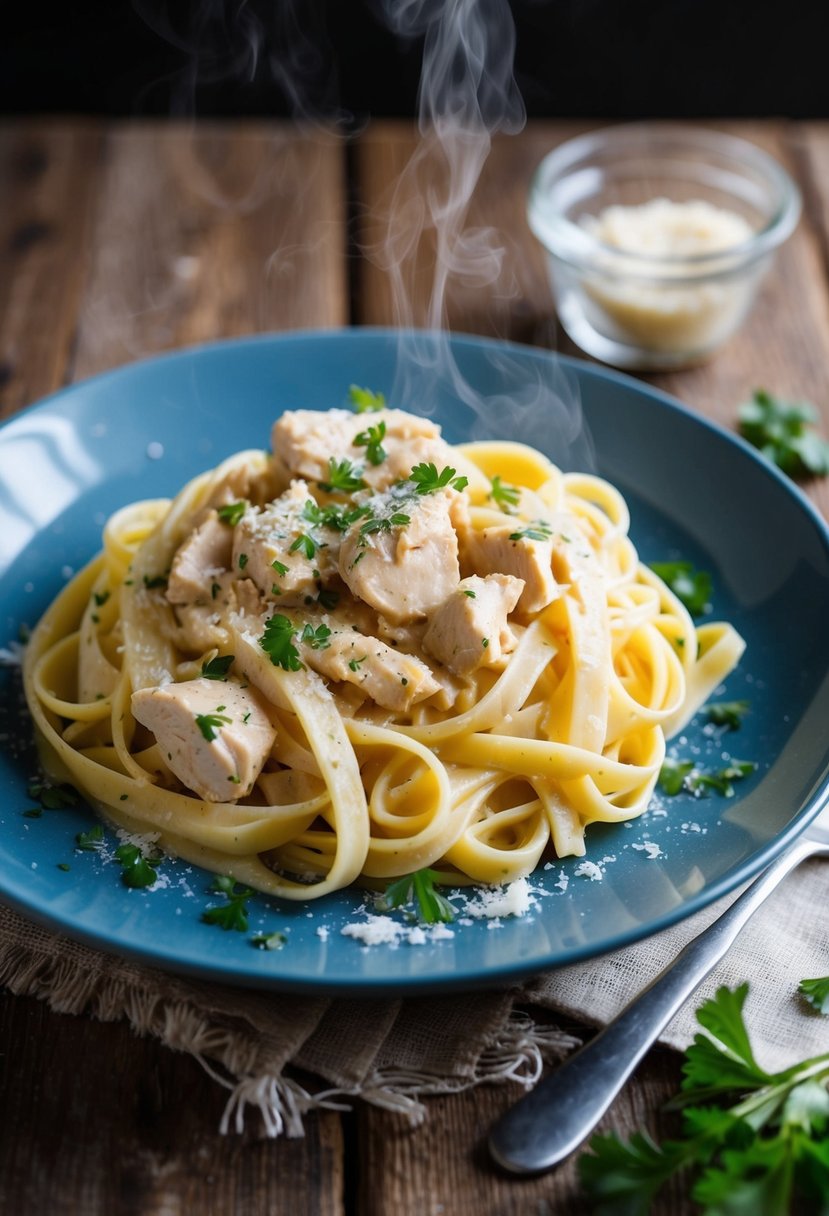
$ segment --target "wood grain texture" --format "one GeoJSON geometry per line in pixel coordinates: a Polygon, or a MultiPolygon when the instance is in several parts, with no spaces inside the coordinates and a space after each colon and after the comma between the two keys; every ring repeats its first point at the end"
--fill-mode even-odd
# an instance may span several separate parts
{"type": "Polygon", "coordinates": [[[217,1132],[225,1094],[192,1057],[166,1049],[153,1039],[138,1039],[126,1026],[55,1014],[31,997],[0,1000],[0,1211],[25,1216],[209,1216],[343,1216],[343,1144],[340,1117],[327,1111],[310,1120],[303,1140],[266,1140],[253,1134],[221,1136],[217,1132]]]}
{"type": "MultiPolygon", "coordinates": [[[[360,1216],[487,1216],[587,1216],[591,1209],[578,1182],[576,1155],[550,1174],[528,1179],[516,1179],[497,1169],[489,1159],[486,1142],[490,1127],[524,1092],[516,1085],[483,1086],[469,1093],[430,1099],[428,1123],[413,1129],[398,1116],[363,1107],[359,1116],[363,1161],[358,1208],[360,1216]]],[[[624,1134],[646,1127],[657,1137],[676,1130],[676,1124],[657,1111],[677,1088],[679,1077],[678,1057],[665,1049],[655,1050],[621,1095],[599,1129],[624,1134]]],[[[686,1211],[680,1186],[668,1187],[651,1216],[680,1216],[686,1211]]]]}
{"type": "Polygon", "coordinates": [[[92,220],[101,172],[102,131],[96,122],[34,120],[0,125],[0,386],[0,416],[6,416],[64,384],[72,357],[76,325],[92,241],[92,220]]]}
{"type": "Polygon", "coordinates": [[[107,135],[105,167],[101,177],[89,278],[78,320],[79,327],[74,380],[133,359],[190,344],[272,330],[339,326],[347,321],[344,150],[341,142],[322,133],[305,136],[282,124],[204,124],[138,124],[121,127],[107,135]]]}

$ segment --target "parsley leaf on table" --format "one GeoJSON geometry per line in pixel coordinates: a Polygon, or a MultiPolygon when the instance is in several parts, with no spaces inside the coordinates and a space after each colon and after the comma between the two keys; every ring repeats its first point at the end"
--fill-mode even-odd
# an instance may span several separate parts
{"type": "Polygon", "coordinates": [[[223,930],[234,930],[246,933],[248,928],[247,901],[254,893],[251,889],[244,887],[237,888],[235,880],[227,876],[218,876],[211,885],[210,891],[225,896],[226,903],[212,906],[203,911],[201,919],[206,923],[219,925],[223,930]]]}
{"type": "Polygon", "coordinates": [[[708,1216],[783,1216],[797,1212],[825,1212],[829,1203],[829,1053],[770,1075],[756,1061],[742,1014],[748,988],[746,983],[735,990],[722,988],[696,1012],[702,1029],[686,1052],[680,1093],[672,1104],[682,1109],[682,1135],[659,1146],[643,1132],[624,1142],[614,1135],[595,1136],[579,1162],[580,1177],[600,1216],[645,1216],[662,1185],[680,1170],[691,1185],[690,1196],[708,1216]]]}
{"type": "Polygon", "coordinates": [[[765,389],[754,390],[752,400],[739,407],[739,430],[741,435],[767,458],[792,478],[829,475],[829,443],[822,439],[813,428],[818,416],[809,403],[787,401],[776,397],[765,389]]]}
{"type": "Polygon", "coordinates": [[[418,910],[418,920],[427,924],[451,922],[454,918],[454,910],[448,900],[437,890],[435,885],[439,877],[435,871],[425,868],[396,880],[389,885],[383,895],[379,898],[377,906],[382,912],[416,902],[418,910]]]}
{"type": "Polygon", "coordinates": [[[104,839],[104,832],[101,824],[96,824],[87,831],[80,832],[76,835],[75,842],[75,849],[79,851],[96,852],[100,851],[103,845],[104,839]]]}
{"type": "Polygon", "coordinates": [[[374,412],[384,409],[386,404],[386,400],[383,394],[352,384],[349,390],[349,401],[351,406],[357,413],[374,412]]]}
{"type": "Polygon", "coordinates": [[[689,561],[676,561],[674,562],[655,562],[649,563],[650,568],[667,586],[693,616],[700,616],[710,608],[710,597],[712,589],[712,576],[709,572],[696,570],[689,561]]]}
{"type": "Polygon", "coordinates": [[[802,996],[821,1014],[829,1014],[829,976],[817,978],[801,980],[798,989],[802,996]]]}

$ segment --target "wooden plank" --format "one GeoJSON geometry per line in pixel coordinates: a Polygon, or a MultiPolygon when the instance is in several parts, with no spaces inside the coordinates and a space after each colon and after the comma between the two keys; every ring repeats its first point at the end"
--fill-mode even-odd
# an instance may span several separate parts
{"type": "Polygon", "coordinates": [[[34,120],[0,125],[0,279],[0,416],[5,416],[61,386],[71,361],[77,312],[85,278],[91,238],[91,220],[98,192],[102,138],[99,125],[91,121],[34,120]]]}
{"type": "Polygon", "coordinates": [[[3,1113],[0,1140],[0,1211],[24,1216],[101,1216],[104,1212],[149,1216],[176,1213],[222,1216],[235,1212],[253,1216],[343,1216],[343,1143],[340,1117],[323,1111],[307,1120],[306,1137],[300,1140],[261,1139],[253,1117],[244,1136],[217,1134],[226,1094],[190,1056],[167,1049],[151,1038],[138,1039],[126,1026],[52,1014],[42,1002],[28,998],[0,1000],[0,1109],[3,1113]]]}
{"type": "MultiPolygon", "coordinates": [[[[584,130],[586,123],[534,123],[518,136],[496,136],[471,200],[464,227],[475,233],[472,252],[466,259],[466,269],[452,274],[447,283],[444,324],[451,329],[552,346],[560,342],[543,251],[526,223],[528,185],[538,164],[553,147],[584,130]]],[[[414,242],[415,225],[432,190],[441,199],[447,177],[446,160],[439,154],[427,155],[415,168],[411,159],[418,145],[418,134],[408,123],[375,123],[357,143],[356,158],[360,222],[358,238],[368,257],[359,267],[360,282],[357,294],[358,322],[383,326],[397,321],[405,312],[412,325],[422,327],[430,325],[430,298],[435,276],[435,242],[428,228],[422,240],[414,242]],[[387,263],[395,248],[385,241],[391,207],[397,215],[406,216],[404,229],[394,228],[406,253],[401,278],[406,298],[404,303],[396,294],[387,263]]]]}
{"type": "MultiPolygon", "coordinates": [[[[482,1086],[468,1093],[429,1099],[429,1120],[414,1129],[400,1116],[365,1108],[359,1113],[363,1163],[358,1209],[362,1216],[423,1216],[423,1212],[470,1216],[524,1216],[528,1213],[586,1216],[592,1210],[579,1183],[575,1156],[551,1173],[531,1179],[514,1178],[498,1170],[489,1159],[485,1142],[491,1125],[523,1092],[517,1085],[482,1086]]],[[[676,1133],[676,1124],[666,1116],[653,1114],[679,1086],[678,1056],[666,1050],[656,1050],[620,1096],[599,1129],[626,1135],[646,1127],[657,1136],[676,1133]]],[[[653,1209],[653,1216],[680,1216],[689,1209],[682,1187],[671,1183],[653,1209]]]]}
{"type": "Polygon", "coordinates": [[[75,379],[132,359],[189,344],[271,330],[339,326],[348,320],[345,244],[344,148],[341,141],[322,133],[304,135],[281,123],[138,124],[114,127],[107,138],[107,156],[93,241],[93,258],[81,316],[74,375],[75,379]]]}

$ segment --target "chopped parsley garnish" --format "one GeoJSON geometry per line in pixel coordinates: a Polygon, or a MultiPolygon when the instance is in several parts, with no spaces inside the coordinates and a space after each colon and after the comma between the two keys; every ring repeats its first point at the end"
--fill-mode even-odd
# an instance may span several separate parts
{"type": "Polygon", "coordinates": [[[394,527],[404,527],[410,523],[410,516],[400,512],[396,512],[388,517],[368,519],[360,528],[361,545],[366,545],[368,536],[375,533],[388,532],[394,527]]]}
{"type": "Polygon", "coordinates": [[[239,568],[243,570],[247,566],[248,562],[248,555],[245,553],[240,553],[238,561],[239,568]]]}
{"type": "Polygon", "coordinates": [[[145,588],[149,589],[166,588],[168,583],[168,576],[164,574],[152,576],[146,575],[143,576],[143,581],[145,588]]]}
{"type": "Polygon", "coordinates": [[[662,1188],[679,1174],[681,1189],[706,1216],[778,1216],[798,1212],[826,1212],[829,1205],[829,1054],[815,1057],[776,1073],[768,1073],[757,1063],[742,1013],[749,985],[744,984],[734,990],[722,987],[696,1011],[701,1030],[684,1056],[681,1091],[670,1105],[683,1109],[681,1134],[659,1145],[643,1130],[624,1141],[614,1134],[595,1135],[579,1163],[580,1178],[597,1213],[645,1216],[662,1188]]]}
{"type": "Polygon", "coordinates": [[[717,725],[725,726],[728,730],[738,730],[742,723],[742,719],[750,711],[750,704],[748,700],[738,700],[727,702],[711,702],[705,708],[705,712],[709,721],[717,725]]]}
{"type": "Polygon", "coordinates": [[[340,593],[333,589],[322,588],[319,593],[317,602],[327,610],[333,610],[338,605],[340,597],[340,593]]]}
{"type": "Polygon", "coordinates": [[[429,924],[451,922],[454,918],[454,910],[448,900],[437,890],[435,885],[439,877],[435,871],[426,868],[400,878],[391,883],[378,901],[378,907],[382,912],[401,907],[414,902],[417,906],[417,920],[429,924]]]}
{"type": "Polygon", "coordinates": [[[287,941],[287,937],[282,931],[275,931],[268,934],[262,933],[257,934],[251,937],[251,945],[258,949],[272,951],[282,949],[287,941]]]}
{"type": "Polygon", "coordinates": [[[56,868],[63,872],[69,872],[70,868],[69,864],[65,863],[57,863],[56,868]]]}
{"type": "Polygon", "coordinates": [[[352,384],[349,390],[349,401],[351,406],[357,413],[374,412],[384,409],[386,404],[384,395],[365,388],[352,384]]]}
{"type": "Polygon", "coordinates": [[[476,598],[476,592],[471,589],[462,589],[462,593],[466,596],[470,598],[476,598]]]}
{"type": "Polygon", "coordinates": [[[79,851],[98,852],[102,848],[104,840],[104,832],[101,824],[96,824],[89,830],[78,833],[75,838],[75,848],[79,851]]]}
{"type": "Polygon", "coordinates": [[[526,527],[518,531],[509,534],[509,539],[512,541],[527,539],[538,541],[545,541],[550,539],[552,535],[552,528],[545,522],[540,520],[536,520],[526,527]]]}
{"type": "Polygon", "coordinates": [[[216,713],[208,714],[199,714],[195,715],[195,723],[204,738],[208,742],[212,742],[223,724],[227,724],[231,722],[231,718],[218,712],[218,709],[216,713]]]}
{"type": "Polygon", "coordinates": [[[751,775],[758,767],[756,762],[750,761],[732,760],[720,770],[708,771],[696,767],[692,761],[680,761],[667,757],[662,766],[659,777],[659,784],[664,793],[671,796],[686,792],[699,796],[704,796],[710,788],[727,798],[734,797],[733,782],[751,775]]]}
{"type": "Polygon", "coordinates": [[[231,526],[237,525],[245,513],[247,506],[246,500],[241,500],[221,506],[217,510],[217,514],[220,521],[231,526]]]}
{"type": "Polygon", "coordinates": [[[202,665],[201,673],[202,677],[212,680],[219,681],[225,681],[235,658],[234,654],[225,656],[217,656],[202,665]]]}
{"type": "Polygon", "coordinates": [[[339,491],[343,493],[352,493],[365,487],[366,484],[360,475],[358,468],[349,460],[345,458],[338,461],[335,457],[329,457],[329,465],[328,480],[318,484],[326,492],[339,491]]]}
{"type": "Polygon", "coordinates": [[[482,639],[482,647],[486,650],[489,646],[489,638],[485,637],[483,638],[482,639]]]}
{"type": "Polygon", "coordinates": [[[275,614],[266,623],[264,632],[258,643],[269,657],[273,665],[281,667],[286,670],[295,671],[303,668],[297,648],[292,644],[296,630],[290,619],[280,614],[275,614]]]}
{"type": "Polygon", "coordinates": [[[158,851],[154,851],[147,857],[137,845],[125,843],[116,848],[115,857],[122,867],[122,880],[126,886],[135,889],[142,889],[153,885],[156,881],[158,876],[155,868],[162,856],[158,851]]]}
{"type": "Polygon", "coordinates": [[[706,571],[696,570],[689,561],[676,561],[674,562],[655,562],[649,563],[651,569],[667,586],[693,616],[703,615],[710,607],[710,597],[712,589],[712,575],[706,571]]]}
{"type": "Polygon", "coordinates": [[[439,473],[435,464],[431,462],[422,462],[414,467],[410,472],[408,480],[414,483],[416,492],[421,495],[433,493],[442,488],[450,486],[460,491],[468,485],[468,479],[464,476],[457,476],[454,468],[447,466],[439,473]]]}
{"type": "Polygon", "coordinates": [[[26,789],[29,797],[38,801],[44,809],[52,810],[65,808],[76,805],[79,801],[79,796],[76,790],[67,784],[53,785],[46,782],[31,781],[26,789]]]}
{"type": "Polygon", "coordinates": [[[331,635],[331,629],[323,624],[315,628],[306,623],[300,637],[300,641],[315,650],[328,648],[330,644],[329,639],[331,635]]]}
{"type": "Polygon", "coordinates": [[[813,429],[818,417],[814,407],[805,402],[795,402],[783,400],[762,389],[754,390],[752,400],[739,407],[739,433],[769,460],[793,478],[829,475],[829,444],[813,429]]]}
{"type": "Polygon", "coordinates": [[[509,512],[509,508],[517,506],[520,499],[520,492],[518,488],[503,482],[498,474],[492,478],[489,496],[499,507],[503,511],[509,512]]]}
{"type": "Polygon", "coordinates": [[[817,978],[801,980],[797,989],[810,1005],[822,1014],[829,1014],[829,976],[817,978]]]}
{"type": "Polygon", "coordinates": [[[366,457],[370,464],[377,466],[385,459],[387,454],[382,445],[382,441],[386,433],[386,423],[381,421],[378,425],[369,427],[364,431],[360,432],[353,441],[355,446],[366,448],[366,457]]]}
{"type": "Polygon", "coordinates": [[[274,560],[271,564],[271,566],[276,572],[279,577],[284,577],[288,571],[288,566],[278,560],[274,560]]]}
{"type": "Polygon", "coordinates": [[[212,906],[204,910],[201,919],[206,923],[219,925],[222,929],[246,932],[248,928],[247,901],[254,893],[251,889],[244,887],[237,888],[235,880],[227,876],[218,876],[211,885],[210,891],[225,896],[226,903],[212,906]]]}
{"type": "MultiPolygon", "coordinates": [[[[329,504],[322,508],[310,498],[303,507],[303,516],[311,524],[343,532],[356,520],[369,514],[371,509],[367,505],[347,508],[337,504],[329,504]]],[[[319,572],[315,572],[315,577],[319,577],[319,572]]]]}
{"type": "Polygon", "coordinates": [[[214,581],[211,586],[211,597],[214,601],[221,588],[221,584],[214,581]]]}
{"type": "Polygon", "coordinates": [[[107,590],[100,593],[93,593],[93,596],[95,604],[100,607],[104,605],[110,599],[110,591],[107,590]]]}
{"type": "Polygon", "coordinates": [[[318,546],[317,543],[311,535],[307,533],[300,533],[292,543],[289,550],[292,553],[301,550],[309,560],[312,560],[316,554],[318,546]]]}
{"type": "Polygon", "coordinates": [[[33,808],[28,808],[22,812],[23,817],[35,819],[43,816],[43,807],[37,807],[33,808]]]}
{"type": "Polygon", "coordinates": [[[352,672],[358,672],[361,665],[365,660],[367,656],[364,655],[359,658],[354,658],[349,661],[348,666],[352,672]]]}

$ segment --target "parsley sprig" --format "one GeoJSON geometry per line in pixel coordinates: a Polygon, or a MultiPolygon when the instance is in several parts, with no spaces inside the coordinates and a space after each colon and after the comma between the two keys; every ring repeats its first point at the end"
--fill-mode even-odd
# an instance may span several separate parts
{"type": "Polygon", "coordinates": [[[744,438],[792,478],[829,475],[829,445],[813,428],[817,415],[814,407],[805,402],[786,401],[763,389],[754,390],[752,399],[739,407],[739,431],[744,438]]]}
{"type": "Polygon", "coordinates": [[[752,761],[732,760],[720,770],[707,771],[699,768],[691,760],[678,760],[667,757],[663,763],[658,780],[661,789],[667,796],[674,796],[687,791],[698,797],[705,796],[712,789],[726,798],[732,798],[735,792],[733,782],[751,775],[758,767],[757,763],[752,761]]]}
{"type": "Polygon", "coordinates": [[[509,513],[510,508],[517,506],[520,499],[520,492],[518,488],[502,481],[500,475],[494,475],[491,481],[489,497],[497,504],[502,511],[509,513]]]}
{"type": "Polygon", "coordinates": [[[137,845],[130,843],[124,843],[115,850],[115,857],[122,867],[122,880],[125,885],[134,889],[143,889],[151,886],[157,881],[158,875],[155,867],[162,858],[162,854],[157,850],[151,849],[146,853],[137,845]]]}
{"type": "Polygon", "coordinates": [[[225,706],[219,706],[215,713],[201,714],[195,714],[195,723],[205,740],[209,743],[215,739],[222,726],[230,723],[232,718],[220,712],[225,706]]]}
{"type": "Polygon", "coordinates": [[[299,653],[293,642],[296,631],[294,624],[290,619],[280,614],[274,614],[267,622],[262,636],[259,641],[260,648],[265,651],[274,666],[279,666],[288,671],[302,670],[303,666],[299,659],[299,653]]]}
{"type": "Polygon", "coordinates": [[[315,628],[310,623],[306,623],[300,636],[300,642],[308,645],[311,649],[318,650],[328,648],[330,644],[331,629],[323,624],[320,625],[315,628]]]}
{"type": "Polygon", "coordinates": [[[710,597],[712,589],[712,575],[708,572],[695,569],[692,563],[687,561],[675,561],[673,562],[651,562],[650,568],[668,587],[686,608],[692,616],[703,615],[710,607],[710,597]]]}
{"type": "Polygon", "coordinates": [[[384,409],[386,405],[386,400],[383,394],[352,384],[349,390],[349,403],[356,413],[375,412],[384,409]]]}
{"type": "Polygon", "coordinates": [[[509,534],[509,539],[515,541],[526,539],[538,541],[545,541],[550,539],[552,535],[552,528],[545,522],[540,520],[536,520],[526,527],[513,533],[509,534]]]}
{"type": "Polygon", "coordinates": [[[711,702],[704,708],[708,721],[716,725],[723,726],[730,730],[736,730],[740,729],[743,717],[750,711],[750,704],[748,700],[737,700],[728,702],[711,702]]]}
{"type": "Polygon", "coordinates": [[[406,527],[411,521],[409,515],[401,512],[395,512],[389,516],[372,518],[366,521],[360,528],[360,546],[368,545],[368,537],[373,534],[389,532],[395,527],[406,527]]]}
{"type": "Polygon", "coordinates": [[[321,489],[328,493],[339,491],[343,493],[352,493],[365,487],[366,483],[360,475],[359,468],[346,458],[338,460],[334,457],[329,457],[329,463],[328,480],[319,483],[321,489]]]}
{"type": "Polygon", "coordinates": [[[225,656],[217,656],[202,665],[201,673],[202,677],[212,680],[219,681],[226,681],[228,673],[235,659],[235,655],[227,655],[225,656]]]}
{"type": "Polygon", "coordinates": [[[75,836],[75,848],[78,851],[89,852],[99,852],[103,846],[104,840],[104,833],[103,828],[99,823],[88,830],[80,832],[75,836]]]}
{"type": "Polygon", "coordinates": [[[696,1012],[702,1029],[685,1055],[681,1092],[672,1104],[683,1109],[680,1137],[657,1145],[646,1132],[637,1132],[626,1142],[611,1134],[595,1136],[579,1162],[580,1177],[600,1216],[645,1216],[661,1187],[680,1170],[691,1183],[691,1198],[707,1216],[826,1211],[829,1197],[829,1054],[816,1057],[777,1073],[766,1073],[755,1060],[742,1012],[749,985],[744,984],[734,990],[723,987],[696,1012]]]}
{"type": "Polygon", "coordinates": [[[370,513],[371,508],[366,504],[360,506],[348,507],[336,503],[320,506],[310,498],[303,507],[303,517],[314,526],[332,529],[341,532],[345,532],[351,524],[370,513]]]}
{"type": "Polygon", "coordinates": [[[408,480],[414,483],[416,492],[421,495],[430,494],[448,486],[460,491],[468,486],[468,479],[464,476],[457,476],[454,468],[446,465],[439,474],[435,464],[431,462],[424,462],[417,465],[411,470],[408,480]]]}
{"type": "Polygon", "coordinates": [[[387,453],[381,444],[386,434],[386,423],[382,421],[375,426],[369,426],[366,430],[358,433],[353,442],[355,446],[366,448],[366,458],[370,464],[377,466],[385,460],[387,453]]]}
{"type": "Polygon", "coordinates": [[[427,924],[451,922],[454,918],[454,910],[448,900],[437,890],[435,885],[439,878],[436,872],[427,867],[414,873],[400,878],[391,883],[377,902],[378,909],[384,911],[405,906],[414,902],[416,906],[417,920],[427,924]]]}
{"type": "Polygon", "coordinates": [[[253,891],[246,887],[237,887],[234,878],[222,875],[216,878],[209,889],[213,893],[225,896],[226,903],[210,906],[204,910],[201,918],[203,922],[220,926],[224,930],[234,930],[245,933],[248,928],[248,919],[247,900],[253,895],[253,891]]]}

